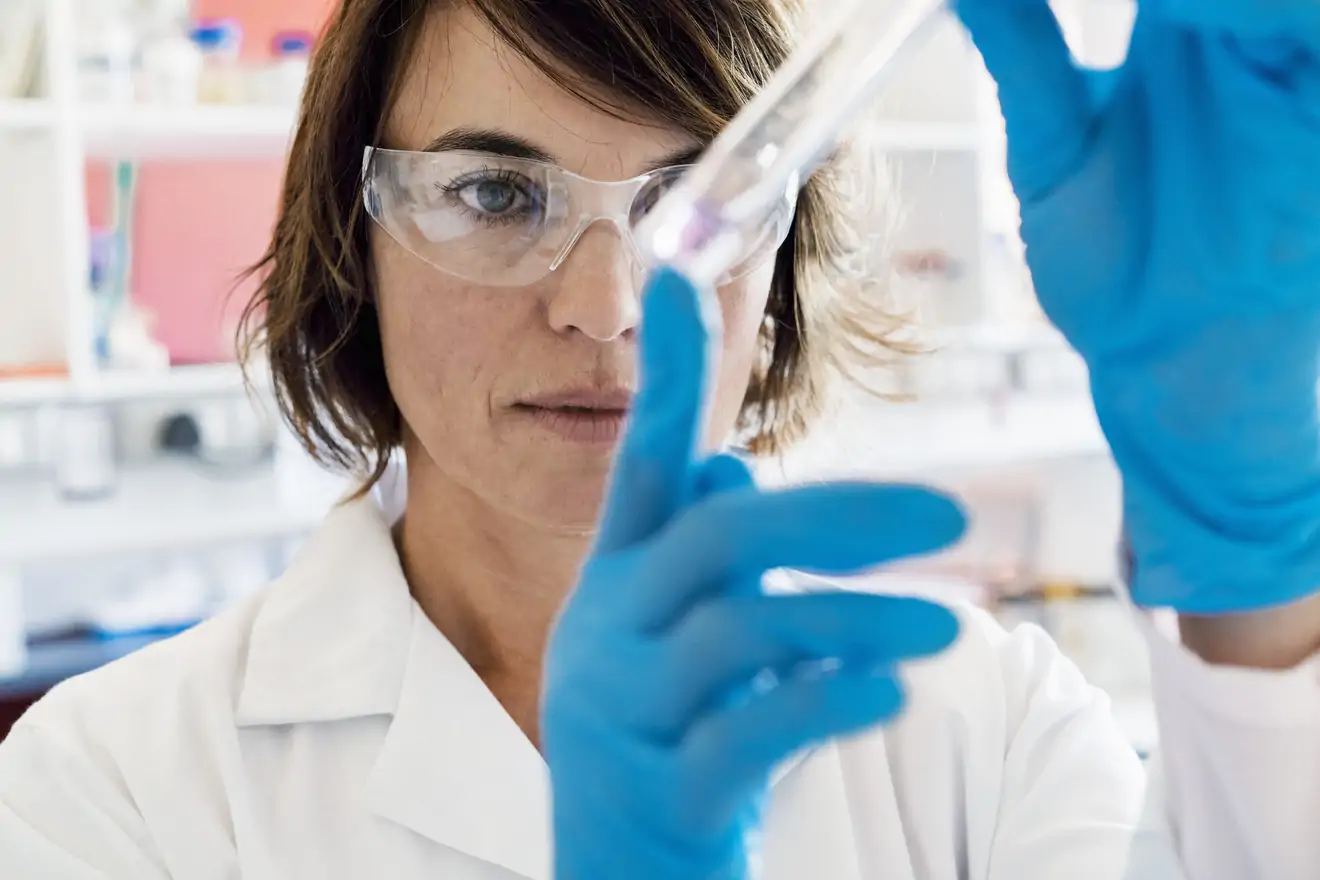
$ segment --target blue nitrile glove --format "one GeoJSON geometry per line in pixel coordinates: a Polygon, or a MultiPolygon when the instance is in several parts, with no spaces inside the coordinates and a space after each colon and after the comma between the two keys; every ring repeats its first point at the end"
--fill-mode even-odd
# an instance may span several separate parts
{"type": "Polygon", "coordinates": [[[1134,568],[1131,587],[1136,601],[1200,614],[1240,611],[1287,603],[1320,589],[1320,439],[1316,395],[1320,348],[1320,1],[1308,0],[1141,0],[1129,59],[1120,71],[1102,75],[1076,70],[1045,0],[958,0],[958,10],[997,81],[1008,126],[1010,176],[1020,199],[1028,261],[1044,310],[1088,362],[1097,411],[1123,477],[1126,527],[1134,568]]]}
{"type": "Polygon", "coordinates": [[[744,878],[749,875],[748,839],[754,839],[760,803],[774,765],[806,746],[893,718],[904,702],[895,668],[903,661],[940,652],[956,638],[957,620],[948,610],[921,600],[845,593],[769,596],[760,591],[760,575],[779,566],[842,574],[945,547],[961,535],[965,521],[952,501],[924,489],[853,483],[762,492],[739,460],[725,455],[702,461],[696,456],[705,382],[707,341],[694,290],[682,277],[667,271],[657,274],[644,293],[641,350],[642,385],[618,459],[597,545],[554,630],[546,658],[542,714],[543,749],[553,787],[555,875],[559,880],[744,878]]]}

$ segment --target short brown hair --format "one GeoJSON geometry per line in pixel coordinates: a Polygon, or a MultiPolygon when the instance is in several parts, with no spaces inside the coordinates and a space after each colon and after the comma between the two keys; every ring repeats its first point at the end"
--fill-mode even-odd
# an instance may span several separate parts
{"type": "MultiPolygon", "coordinates": [[[[388,388],[374,299],[366,214],[361,207],[361,165],[364,146],[377,144],[427,14],[439,3],[468,3],[499,35],[559,85],[608,113],[634,119],[640,108],[708,143],[773,74],[792,49],[803,0],[343,0],[325,33],[311,69],[283,188],[282,207],[269,250],[251,272],[261,274],[260,288],[244,314],[243,350],[264,349],[282,412],[307,448],[322,462],[367,472],[374,483],[402,438],[401,416],[388,388]]],[[[801,436],[819,411],[824,378],[854,355],[883,350],[887,333],[882,313],[858,304],[864,279],[857,263],[868,247],[846,209],[850,197],[837,160],[815,174],[804,190],[790,235],[778,254],[760,342],[761,350],[738,422],[747,444],[755,452],[776,452],[801,436]]]]}

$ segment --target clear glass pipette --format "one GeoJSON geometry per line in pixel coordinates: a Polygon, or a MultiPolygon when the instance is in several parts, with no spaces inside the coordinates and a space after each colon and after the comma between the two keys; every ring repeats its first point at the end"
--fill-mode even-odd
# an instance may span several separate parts
{"type": "Polygon", "coordinates": [[[943,0],[814,0],[826,17],[759,94],[733,120],[681,182],[651,212],[638,230],[637,241],[653,265],[666,264],[685,274],[699,289],[710,290],[742,250],[743,236],[755,234],[786,191],[798,189],[835,146],[844,128],[888,83],[910,53],[924,43],[945,5],[943,0]]]}
{"type": "Polygon", "coordinates": [[[827,16],[761,91],[724,130],[698,162],[640,223],[634,238],[650,265],[667,265],[685,275],[703,295],[700,305],[708,339],[706,393],[700,433],[705,442],[719,444],[725,439],[710,436],[711,409],[723,340],[720,310],[712,291],[744,250],[744,237],[758,235],[786,192],[796,192],[834,148],[847,124],[884,88],[908,57],[927,41],[944,7],[944,0],[816,0],[827,16]]]}

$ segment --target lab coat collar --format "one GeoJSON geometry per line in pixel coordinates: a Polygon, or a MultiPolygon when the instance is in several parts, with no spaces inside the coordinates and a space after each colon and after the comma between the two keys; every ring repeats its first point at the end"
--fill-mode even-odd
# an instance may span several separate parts
{"type": "Polygon", "coordinates": [[[390,532],[402,500],[387,487],[334,508],[281,580],[273,585],[253,624],[246,668],[235,714],[239,727],[329,722],[373,715],[392,716],[366,785],[365,809],[441,844],[535,880],[550,877],[549,775],[539,754],[469,665],[412,600],[390,532]]]}
{"type": "Polygon", "coordinates": [[[239,727],[330,721],[395,712],[403,681],[414,605],[393,544],[389,520],[371,495],[335,506],[284,574],[269,590],[252,626],[246,666],[235,711],[239,727]]]}
{"type": "MultiPolygon", "coordinates": [[[[430,839],[533,880],[548,880],[551,870],[550,786],[547,768],[538,752],[459,653],[413,602],[390,531],[405,502],[401,470],[392,470],[372,494],[337,505],[279,581],[272,586],[252,626],[248,656],[236,708],[238,727],[329,722],[376,715],[392,717],[365,789],[366,809],[430,839]]],[[[808,750],[779,766],[772,778],[775,788],[811,755],[808,750]]],[[[770,583],[770,589],[793,589],[788,583],[770,583]]]]}
{"type": "Polygon", "coordinates": [[[548,772],[540,754],[450,642],[420,613],[413,621],[406,672],[398,708],[366,787],[367,809],[441,843],[534,880],[548,880],[550,873],[550,791],[548,772]]]}

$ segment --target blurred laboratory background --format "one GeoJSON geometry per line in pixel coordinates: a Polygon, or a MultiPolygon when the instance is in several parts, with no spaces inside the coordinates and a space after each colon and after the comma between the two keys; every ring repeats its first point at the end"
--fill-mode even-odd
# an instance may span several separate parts
{"type": "MultiPolygon", "coordinates": [[[[344,488],[344,478],[313,465],[279,421],[259,362],[246,380],[236,361],[236,323],[254,284],[241,276],[267,246],[300,94],[317,36],[337,0],[0,0],[0,438],[0,737],[23,708],[55,684],[201,621],[279,574],[299,544],[344,488]]],[[[1141,642],[1116,592],[1120,491],[1087,394],[1085,368],[1038,312],[1017,234],[1017,209],[1004,173],[1004,136],[992,81],[953,20],[906,70],[859,132],[886,170],[876,213],[874,271],[891,279],[890,308],[909,322],[909,338],[923,353],[898,357],[866,379],[885,394],[842,394],[812,438],[781,461],[765,464],[767,481],[844,475],[931,481],[963,492],[974,515],[971,535],[956,553],[859,581],[864,589],[920,589],[982,603],[1010,625],[1027,620],[1045,627],[1113,700],[1115,714],[1141,752],[1155,741],[1141,642]]],[[[1089,66],[1120,63],[1135,12],[1132,0],[1056,3],[1074,51],[1089,66]]]]}

